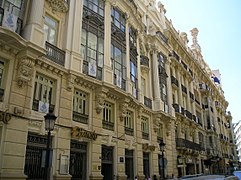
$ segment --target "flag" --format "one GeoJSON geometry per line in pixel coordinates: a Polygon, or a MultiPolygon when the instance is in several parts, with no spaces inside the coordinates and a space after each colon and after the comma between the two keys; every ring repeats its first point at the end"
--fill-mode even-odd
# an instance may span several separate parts
{"type": "Polygon", "coordinates": [[[18,17],[6,10],[4,12],[3,22],[2,20],[2,26],[7,28],[10,29],[10,30],[15,32],[17,27],[17,21],[18,17]]]}

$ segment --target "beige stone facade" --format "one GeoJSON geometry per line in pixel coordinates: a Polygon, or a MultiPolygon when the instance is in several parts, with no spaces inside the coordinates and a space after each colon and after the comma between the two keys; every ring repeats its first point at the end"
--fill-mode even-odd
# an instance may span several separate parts
{"type": "Polygon", "coordinates": [[[0,148],[0,179],[44,179],[45,170],[46,136],[44,117],[49,110],[53,110],[57,118],[51,137],[53,150],[51,157],[52,161],[51,178],[56,180],[65,179],[95,180],[132,179],[137,176],[141,179],[152,175],[163,176],[162,159],[159,144],[162,140],[165,144],[164,160],[165,164],[164,172],[166,177],[203,173],[227,173],[232,165],[235,148],[231,126],[232,122],[231,114],[226,112],[228,104],[225,98],[220,84],[214,82],[211,71],[201,54],[201,49],[197,41],[198,31],[195,27],[192,31],[193,43],[191,47],[187,46],[187,37],[185,33],[177,33],[170,21],[166,20],[164,6],[154,0],[104,0],[21,0],[17,1],[1,0],[0,5],[0,148]],[[7,22],[6,17],[13,19],[7,22]]]}

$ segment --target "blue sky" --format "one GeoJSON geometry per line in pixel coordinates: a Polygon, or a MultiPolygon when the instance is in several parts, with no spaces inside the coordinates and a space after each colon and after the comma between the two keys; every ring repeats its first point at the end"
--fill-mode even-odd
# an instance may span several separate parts
{"type": "Polygon", "coordinates": [[[233,122],[238,122],[241,118],[241,76],[241,0],[161,0],[162,3],[167,10],[166,15],[168,19],[171,19],[174,27],[181,32],[187,32],[189,39],[189,46],[192,41],[190,30],[195,27],[199,29],[198,42],[201,48],[204,59],[212,70],[219,69],[221,74],[221,81],[224,92],[225,98],[229,103],[228,109],[231,113],[233,117],[233,122]]]}

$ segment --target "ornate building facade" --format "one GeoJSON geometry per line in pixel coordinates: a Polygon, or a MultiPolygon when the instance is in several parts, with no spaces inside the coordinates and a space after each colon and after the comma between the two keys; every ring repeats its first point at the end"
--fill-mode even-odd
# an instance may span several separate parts
{"type": "Polygon", "coordinates": [[[52,167],[51,172],[53,179],[109,180],[116,179],[133,179],[135,175],[144,180],[145,176],[164,176],[179,176],[202,173],[227,173],[232,165],[235,148],[231,126],[232,120],[231,114],[226,112],[228,103],[225,99],[220,83],[216,82],[212,77],[212,72],[202,57],[201,50],[197,40],[198,31],[195,27],[191,32],[193,40],[191,48],[187,45],[188,40],[186,33],[178,33],[170,21],[166,19],[164,5],[153,0],[69,0],[0,0],[0,118],[0,179],[43,179],[46,172],[45,163],[46,145],[47,141],[44,120],[44,115],[52,109],[57,117],[54,130],[51,135],[53,150],[51,156],[52,167]],[[165,152],[162,158],[159,146],[159,142],[165,142],[165,152]]]}

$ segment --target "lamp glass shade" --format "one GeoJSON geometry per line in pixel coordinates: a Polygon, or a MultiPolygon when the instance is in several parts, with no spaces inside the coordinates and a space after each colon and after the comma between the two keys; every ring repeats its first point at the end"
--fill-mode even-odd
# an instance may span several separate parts
{"type": "Polygon", "coordinates": [[[48,131],[52,131],[54,129],[55,121],[57,117],[52,113],[48,113],[48,114],[44,116],[45,120],[45,129],[48,131]]]}

